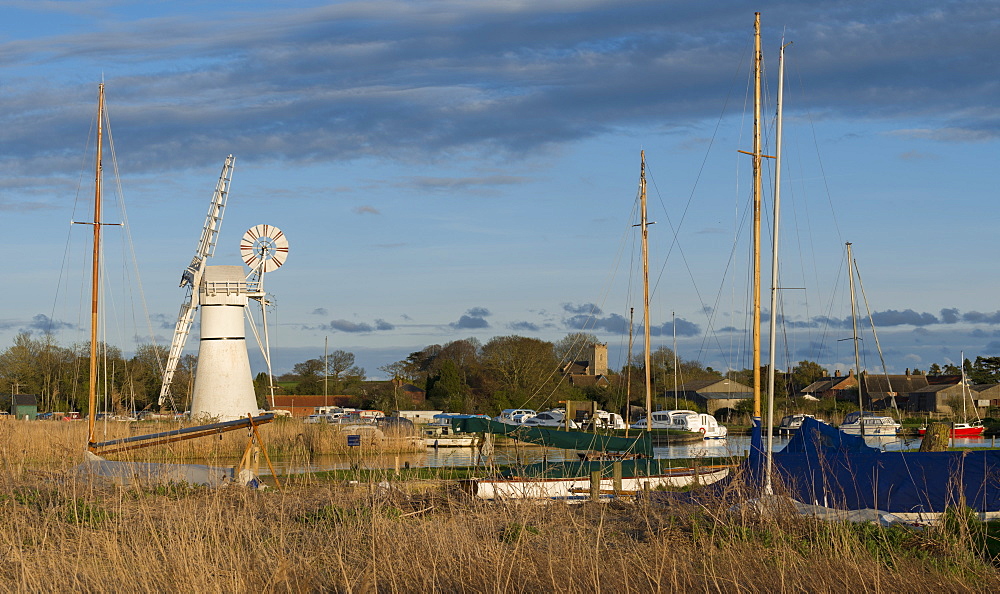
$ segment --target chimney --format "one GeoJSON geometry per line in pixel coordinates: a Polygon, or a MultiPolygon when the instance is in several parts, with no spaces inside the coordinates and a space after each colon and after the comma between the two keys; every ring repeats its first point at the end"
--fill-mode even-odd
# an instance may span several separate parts
{"type": "Polygon", "coordinates": [[[840,377],[841,373],[839,369],[837,369],[836,371],[835,369],[834,377],[840,377]]]}

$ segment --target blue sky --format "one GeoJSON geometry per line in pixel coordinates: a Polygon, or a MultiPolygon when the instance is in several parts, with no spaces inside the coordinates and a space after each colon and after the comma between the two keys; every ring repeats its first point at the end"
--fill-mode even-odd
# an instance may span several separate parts
{"type": "MultiPolygon", "coordinates": [[[[62,345],[84,340],[73,265],[84,254],[86,217],[90,163],[85,152],[100,79],[105,81],[116,151],[150,325],[147,329],[136,281],[110,305],[125,337],[138,333],[168,345],[181,294],[176,284],[193,251],[224,156],[238,159],[216,264],[239,263],[237,243],[244,230],[261,222],[279,226],[291,240],[289,263],[267,279],[276,300],[274,350],[277,371],[331,348],[353,351],[369,373],[429,344],[517,333],[553,341],[581,327],[609,341],[615,366],[626,341],[620,326],[637,301],[634,203],[640,150],[646,150],[650,187],[654,346],[671,343],[671,312],[676,312],[680,354],[720,368],[745,366],[749,160],[735,151],[750,148],[747,84],[754,9],[762,11],[770,143],[780,36],[788,40],[781,285],[801,288],[783,292],[780,368],[804,358],[845,369],[854,364],[848,336],[843,244],[852,241],[890,371],[958,360],[959,353],[1000,355],[995,239],[1000,90],[996,65],[1000,5],[980,2],[786,3],[543,2],[152,2],[0,0],[0,205],[11,256],[0,339],[6,345],[18,331],[52,327],[62,345]]],[[[135,344],[109,327],[109,339],[129,351],[135,344]]]]}

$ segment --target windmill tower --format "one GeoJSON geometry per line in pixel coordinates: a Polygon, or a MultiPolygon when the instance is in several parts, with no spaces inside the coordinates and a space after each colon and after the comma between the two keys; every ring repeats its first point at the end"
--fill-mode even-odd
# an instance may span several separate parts
{"type": "MultiPolygon", "coordinates": [[[[288,241],[280,230],[270,225],[258,225],[247,231],[241,242],[241,254],[245,263],[252,269],[247,276],[241,266],[206,266],[198,289],[201,315],[201,338],[191,408],[191,418],[215,418],[221,420],[230,420],[257,413],[259,409],[255,394],[246,343],[245,319],[253,320],[247,309],[250,298],[261,303],[265,339],[261,347],[270,372],[270,362],[266,318],[266,294],[264,290],[265,274],[278,268],[284,263],[288,252],[288,241]]],[[[260,337],[254,327],[254,336],[260,337]]]]}

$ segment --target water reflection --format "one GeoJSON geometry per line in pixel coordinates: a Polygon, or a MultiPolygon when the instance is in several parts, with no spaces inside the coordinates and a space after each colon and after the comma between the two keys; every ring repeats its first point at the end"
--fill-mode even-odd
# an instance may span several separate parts
{"type": "MultiPolygon", "coordinates": [[[[359,468],[376,469],[394,469],[397,455],[401,466],[439,468],[473,466],[480,462],[476,448],[461,448],[427,448],[426,452],[390,454],[360,458],[344,455],[315,456],[310,462],[286,459],[272,459],[278,474],[293,474],[325,470],[348,469],[357,464],[359,468]]],[[[713,440],[654,448],[654,457],[662,459],[679,459],[717,457],[741,457],[746,455],[750,447],[750,437],[743,435],[731,435],[727,439],[713,440]]],[[[545,461],[554,462],[578,460],[576,450],[563,450],[522,444],[522,445],[497,447],[494,452],[493,460],[496,465],[521,465],[545,461]]],[[[918,449],[922,438],[866,437],[867,445],[886,451],[896,451],[918,449]]],[[[979,448],[992,446],[992,440],[981,438],[957,438],[952,440],[952,447],[979,448]]],[[[775,436],[773,442],[773,451],[781,451],[788,443],[790,438],[775,436]]]]}

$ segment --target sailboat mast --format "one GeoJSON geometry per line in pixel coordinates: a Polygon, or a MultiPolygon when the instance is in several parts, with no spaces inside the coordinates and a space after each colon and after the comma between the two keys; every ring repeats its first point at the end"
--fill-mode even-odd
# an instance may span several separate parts
{"type": "Polygon", "coordinates": [[[761,346],[761,299],[760,290],[761,262],[760,247],[762,176],[762,160],[760,123],[761,119],[761,80],[762,58],[760,35],[760,12],[755,14],[754,33],[754,105],[753,160],[753,271],[752,342],[753,354],[752,358],[753,374],[753,415],[756,420],[761,418],[761,376],[760,372],[761,346]]]}
{"type": "Polygon", "coordinates": [[[672,312],[673,345],[673,350],[674,354],[673,361],[673,370],[675,409],[678,409],[678,385],[677,381],[678,377],[678,362],[677,351],[676,328],[676,321],[675,312],[672,312]]]}
{"type": "Polygon", "coordinates": [[[101,230],[102,184],[103,179],[102,162],[102,139],[104,112],[104,84],[100,82],[98,109],[96,143],[95,189],[93,235],[91,310],[90,356],[89,367],[88,412],[88,449],[93,451],[96,441],[95,428],[97,375],[98,343],[98,334],[99,322],[98,318],[99,298],[99,283],[101,240],[100,236],[101,230]]]}
{"type": "Polygon", "coordinates": [[[860,365],[859,342],[857,323],[857,317],[855,291],[854,284],[855,265],[852,255],[852,243],[846,242],[849,271],[849,283],[851,303],[854,348],[855,360],[855,376],[858,387],[858,391],[859,415],[859,425],[862,437],[864,435],[863,412],[863,400],[862,379],[860,365]]]}
{"type": "Polygon", "coordinates": [[[963,412],[963,422],[968,422],[967,409],[966,405],[967,401],[967,391],[966,393],[967,383],[964,362],[965,360],[964,355],[964,351],[960,351],[962,372],[961,378],[962,386],[963,412]]]}
{"type": "Polygon", "coordinates": [[[631,425],[631,383],[632,371],[631,366],[632,362],[633,340],[633,330],[634,308],[630,308],[627,368],[628,372],[626,378],[625,416],[625,436],[628,437],[629,429],[631,425]]]}
{"type": "Polygon", "coordinates": [[[648,235],[647,202],[644,149],[641,153],[641,174],[640,179],[642,258],[643,272],[643,301],[644,315],[643,319],[644,331],[644,357],[646,420],[646,431],[652,431],[652,402],[651,379],[650,348],[649,297],[648,248],[648,235]]]}
{"type": "Polygon", "coordinates": [[[770,485],[771,475],[775,396],[776,352],[777,346],[777,297],[779,289],[779,242],[780,196],[782,129],[782,113],[784,66],[783,60],[785,45],[782,43],[779,54],[778,88],[776,106],[775,174],[773,209],[773,221],[772,258],[769,333],[768,398],[766,430],[767,476],[767,485],[770,485]]]}

